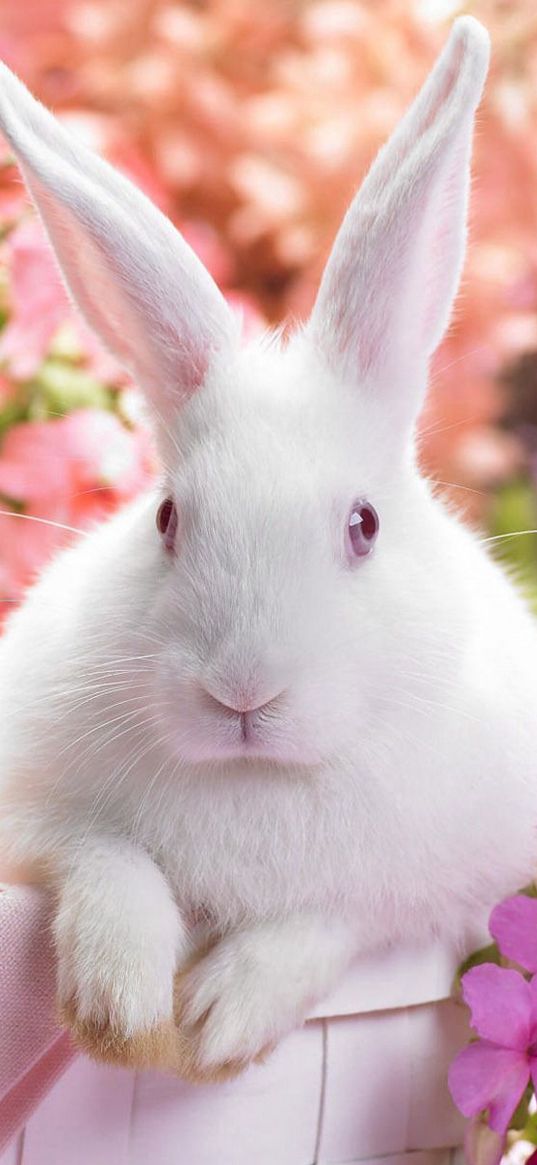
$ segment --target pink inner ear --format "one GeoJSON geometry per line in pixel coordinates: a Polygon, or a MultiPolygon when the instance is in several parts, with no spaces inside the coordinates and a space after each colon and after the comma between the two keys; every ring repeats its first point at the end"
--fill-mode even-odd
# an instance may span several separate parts
{"type": "Polygon", "coordinates": [[[209,334],[203,334],[188,301],[181,303],[181,295],[177,295],[177,322],[168,318],[168,305],[163,309],[157,281],[143,283],[141,299],[135,264],[112,233],[101,242],[98,222],[93,230],[83,227],[66,207],[59,207],[56,201],[34,176],[30,176],[28,184],[39,206],[55,246],[55,250],[76,301],[105,344],[144,387],[157,391],[173,405],[179,398],[193,394],[205,380],[212,352],[216,347],[209,334]]]}
{"type": "MultiPolygon", "coordinates": [[[[420,229],[429,211],[428,192],[423,191],[406,213],[402,212],[397,228],[387,235],[383,220],[382,201],[377,212],[357,215],[354,222],[345,223],[335,245],[325,277],[327,287],[330,280],[331,312],[322,322],[321,345],[336,367],[345,363],[352,378],[380,375],[387,369],[390,375],[401,365],[401,361],[414,359],[422,334],[420,319],[423,314],[423,300],[418,287],[411,286],[417,260],[422,256],[420,229]],[[400,327],[401,315],[407,320],[405,328],[400,327]],[[390,365],[393,360],[394,368],[390,374],[390,365]]],[[[431,260],[432,251],[423,256],[424,271],[431,260]]],[[[428,281],[422,275],[421,284],[428,281]]],[[[354,213],[351,206],[348,217],[354,213]]]]}
{"type": "Polygon", "coordinates": [[[471,17],[457,20],[450,38],[429,79],[384,149],[380,152],[344,220],[325,271],[307,330],[318,348],[348,381],[365,379],[380,386],[397,384],[399,396],[409,389],[408,415],[414,416],[424,370],[448,323],[463,261],[473,115],[479,100],[488,64],[488,35],[471,17]]]}

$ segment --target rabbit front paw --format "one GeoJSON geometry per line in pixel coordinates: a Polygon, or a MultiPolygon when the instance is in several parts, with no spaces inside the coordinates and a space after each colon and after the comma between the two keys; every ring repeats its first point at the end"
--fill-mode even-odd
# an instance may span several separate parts
{"type": "Polygon", "coordinates": [[[286,966],[281,963],[277,946],[268,950],[255,934],[246,932],[228,936],[190,968],[177,975],[175,989],[175,1020],[178,1028],[177,1059],[175,1069],[182,1077],[194,1082],[213,1082],[233,1078],[253,1062],[263,1062],[283,1036],[303,1022],[310,1002],[305,983],[288,978],[286,966]]]}
{"type": "Polygon", "coordinates": [[[94,1057],[119,1064],[156,1067],[173,1061],[175,1040],[173,1017],[173,979],[176,967],[187,959],[191,942],[165,877],[147,855],[123,839],[89,837],[83,846],[65,858],[66,871],[59,895],[54,932],[58,963],[58,999],[61,1019],[71,1029],[76,1043],[94,1057]]]}
{"type": "Polygon", "coordinates": [[[107,934],[83,934],[74,926],[57,938],[58,954],[58,1001],[61,1021],[69,1027],[78,1046],[95,1058],[123,1065],[153,1066],[172,1060],[175,1037],[172,1009],[172,990],[174,963],[168,965],[133,935],[120,934],[121,926],[107,934]]]}

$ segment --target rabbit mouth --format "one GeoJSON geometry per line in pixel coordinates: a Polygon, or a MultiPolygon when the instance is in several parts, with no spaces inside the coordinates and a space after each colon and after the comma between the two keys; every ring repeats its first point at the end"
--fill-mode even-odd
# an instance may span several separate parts
{"type": "Polygon", "coordinates": [[[278,767],[317,766],[325,760],[316,744],[316,734],[295,707],[291,693],[278,690],[277,686],[244,690],[203,686],[197,683],[179,687],[181,698],[177,698],[178,687],[174,684],[171,697],[168,683],[163,691],[162,716],[168,742],[175,759],[190,764],[206,764],[226,767],[230,761],[253,762],[261,761],[278,767]]]}
{"type": "Polygon", "coordinates": [[[262,738],[250,729],[246,736],[240,728],[235,740],[229,737],[224,738],[208,735],[196,741],[190,737],[187,743],[182,737],[178,748],[185,760],[197,762],[226,763],[232,760],[256,761],[260,760],[274,762],[280,765],[291,765],[318,762],[319,757],[305,756],[305,750],[287,745],[282,741],[272,741],[262,738]]]}
{"type": "Polygon", "coordinates": [[[251,761],[263,761],[287,767],[319,765],[321,758],[310,745],[299,739],[284,723],[248,713],[237,713],[233,716],[217,716],[209,723],[206,718],[200,719],[196,725],[190,722],[184,731],[180,730],[176,737],[177,752],[189,763],[225,764],[232,760],[251,761]]]}

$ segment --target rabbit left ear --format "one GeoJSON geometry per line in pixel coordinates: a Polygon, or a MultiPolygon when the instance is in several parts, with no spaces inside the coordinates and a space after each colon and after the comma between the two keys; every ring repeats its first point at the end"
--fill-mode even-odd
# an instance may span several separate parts
{"type": "Polygon", "coordinates": [[[395,386],[390,402],[379,401],[379,406],[404,422],[413,419],[421,401],[416,386],[448,323],[464,257],[473,119],[488,68],[489,42],[485,29],[471,16],[456,20],[449,40],[422,90],[373,165],[344,220],[327,264],[306,333],[332,366],[350,382],[364,382],[380,389],[384,383],[395,386]]]}
{"type": "Polygon", "coordinates": [[[12,146],[31,193],[47,229],[67,283],[83,313],[105,343],[143,387],[158,417],[166,427],[183,399],[200,387],[213,357],[232,348],[237,340],[237,323],[208,272],[168,219],[127,179],[75,140],[4,65],[0,65],[0,127],[12,146]]]}

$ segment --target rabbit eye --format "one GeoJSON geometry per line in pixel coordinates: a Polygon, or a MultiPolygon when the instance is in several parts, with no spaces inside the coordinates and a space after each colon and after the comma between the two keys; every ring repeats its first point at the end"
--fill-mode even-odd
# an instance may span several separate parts
{"type": "Polygon", "coordinates": [[[352,558],[363,558],[371,552],[379,530],[379,518],[376,510],[372,504],[365,500],[359,500],[353,504],[347,523],[347,540],[348,552],[352,558]]]}
{"type": "Polygon", "coordinates": [[[175,537],[177,528],[177,512],[176,507],[172,499],[168,497],[159,505],[156,516],[156,523],[158,531],[163,537],[165,548],[170,551],[174,548],[175,537]]]}

